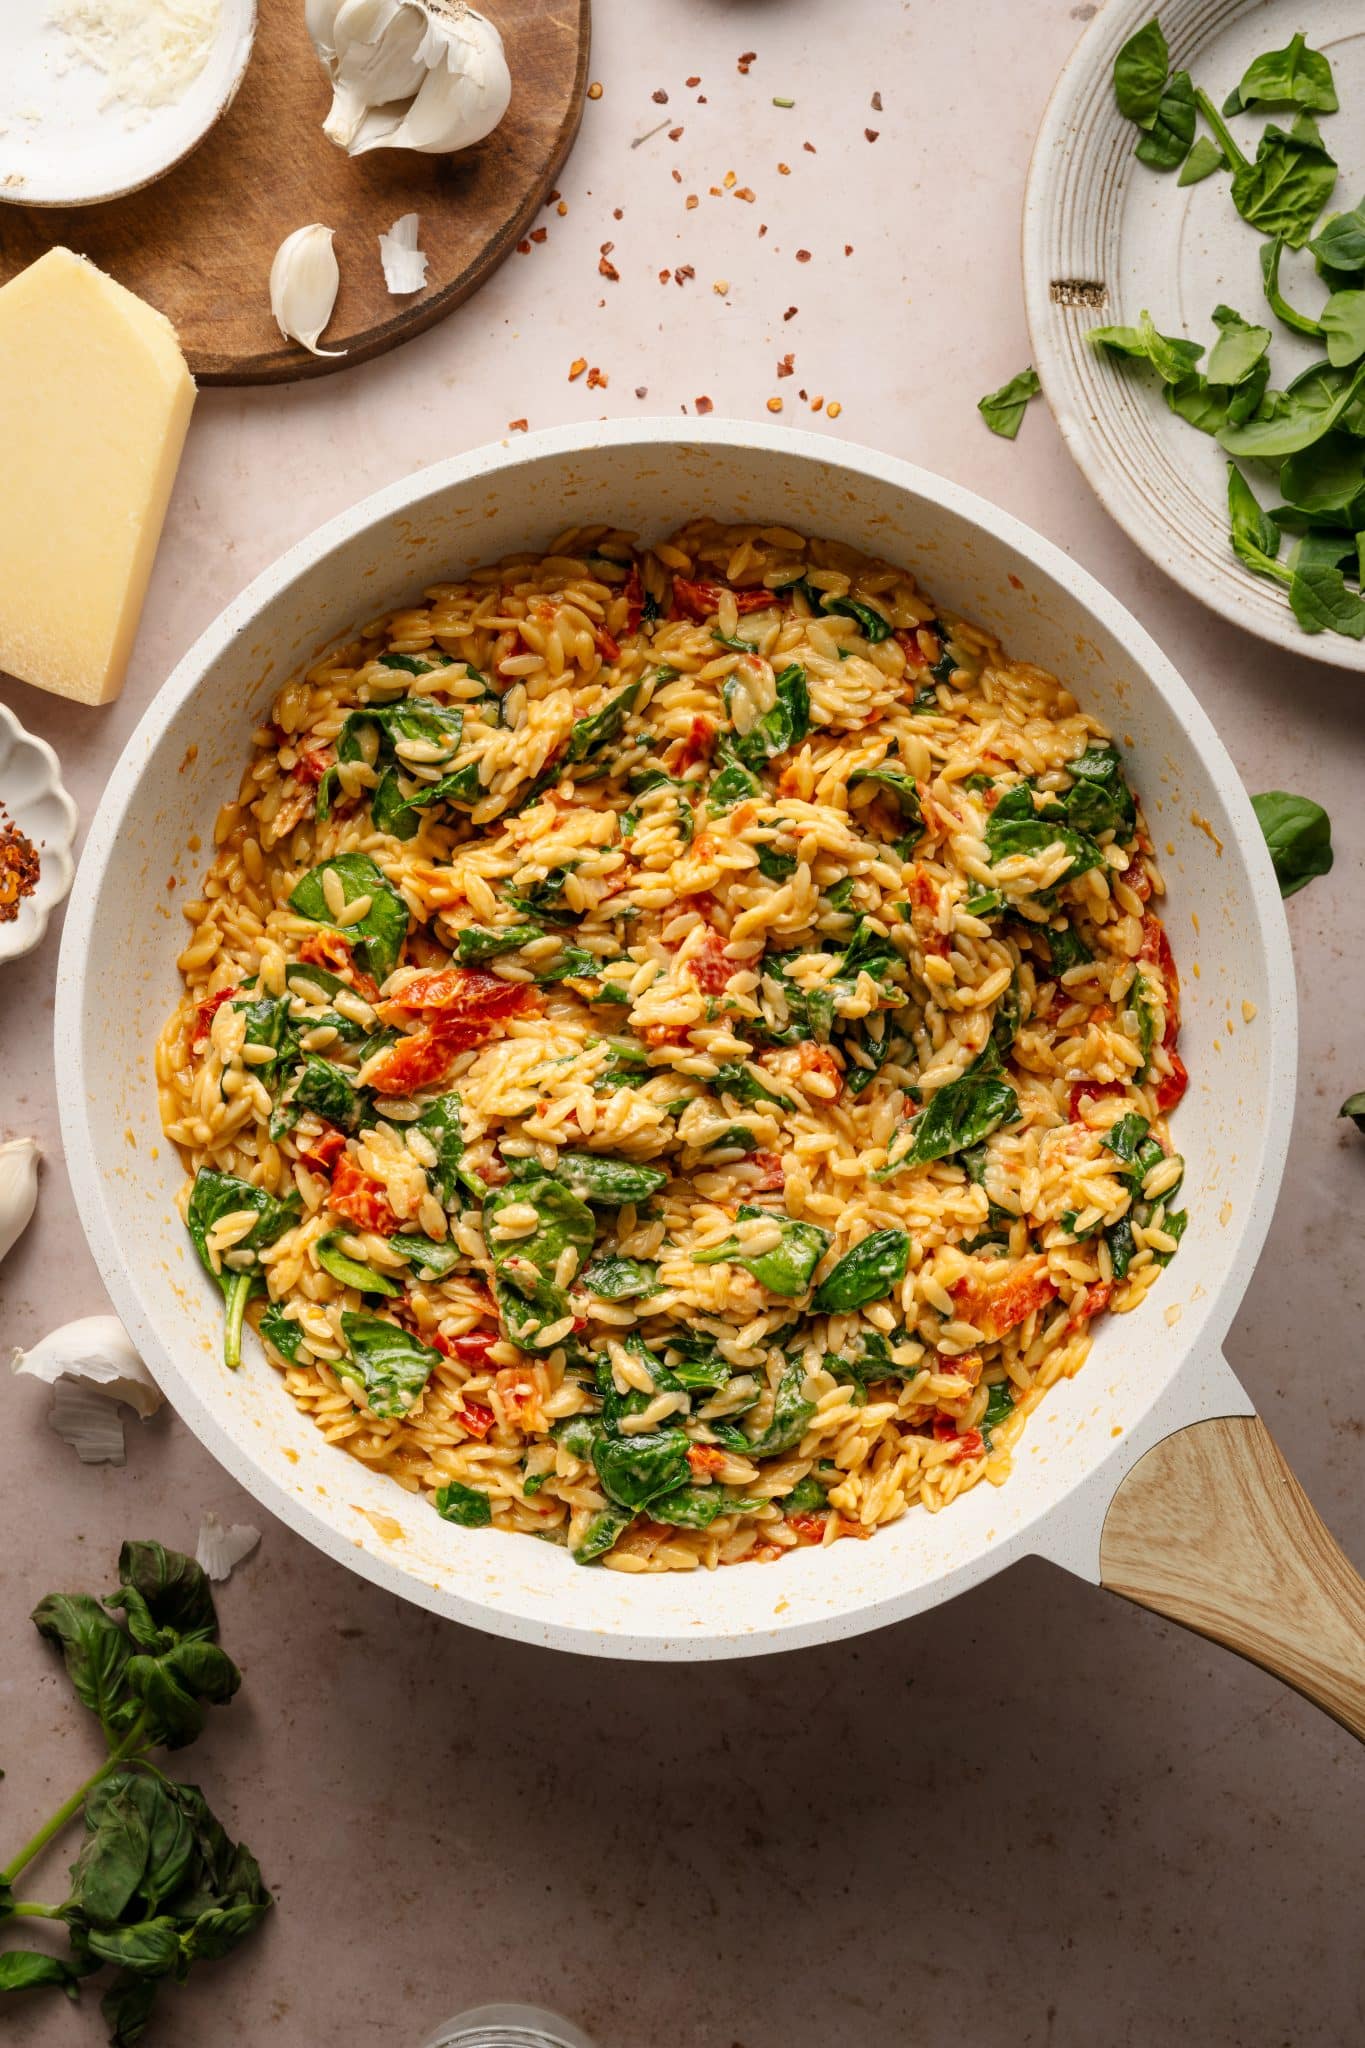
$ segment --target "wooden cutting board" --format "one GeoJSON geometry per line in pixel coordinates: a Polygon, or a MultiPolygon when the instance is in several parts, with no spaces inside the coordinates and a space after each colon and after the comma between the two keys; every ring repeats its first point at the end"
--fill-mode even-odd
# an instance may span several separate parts
{"type": "Polygon", "coordinates": [[[318,376],[376,356],[430,326],[476,289],[533,225],[577,132],[586,91],[591,0],[489,0],[485,10],[503,35],[513,86],[510,109],[491,137],[454,157],[379,150],[351,160],[321,134],[331,92],[305,30],[303,0],[260,0],[256,45],[234,105],[194,153],[152,186],[105,205],[70,209],[0,206],[0,283],[58,243],[85,255],[173,320],[195,379],[206,384],[276,383],[318,376]],[[348,353],[320,359],[282,338],[269,310],[268,277],[278,244],[296,228],[316,220],[334,228],[342,285],[322,346],[348,353]],[[430,260],[425,291],[400,298],[387,293],[376,236],[410,210],[420,215],[419,244],[430,260]]]}

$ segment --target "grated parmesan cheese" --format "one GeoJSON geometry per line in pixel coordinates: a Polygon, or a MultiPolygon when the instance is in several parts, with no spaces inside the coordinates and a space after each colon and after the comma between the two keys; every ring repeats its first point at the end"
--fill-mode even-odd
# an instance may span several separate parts
{"type": "Polygon", "coordinates": [[[107,75],[110,85],[100,104],[103,109],[117,99],[147,110],[178,101],[204,68],[219,27],[221,0],[56,0],[48,19],[63,32],[74,54],[107,75]]]}

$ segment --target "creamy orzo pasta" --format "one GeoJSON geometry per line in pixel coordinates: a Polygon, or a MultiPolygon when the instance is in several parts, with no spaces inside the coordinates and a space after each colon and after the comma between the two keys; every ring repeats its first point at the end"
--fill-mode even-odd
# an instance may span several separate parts
{"type": "Polygon", "coordinates": [[[650,550],[598,527],[430,590],[285,686],[230,805],[180,963],[186,989],[158,1047],[163,1122],[189,1165],[185,1220],[225,1298],[228,1364],[250,1321],[294,1399],[331,1439],[463,1524],[539,1534],[619,1570],[687,1569],[868,1534],[917,1503],[936,1510],[983,1478],[1001,1482],[1028,1412],[1086,1357],[1096,1317],[1135,1308],[1176,1250],[1185,1221],[1165,1118],[1182,1093],[1176,969],[1153,905],[1163,886],[1121,752],[1058,681],[932,605],[903,570],[788,530],[697,522],[650,550]]]}

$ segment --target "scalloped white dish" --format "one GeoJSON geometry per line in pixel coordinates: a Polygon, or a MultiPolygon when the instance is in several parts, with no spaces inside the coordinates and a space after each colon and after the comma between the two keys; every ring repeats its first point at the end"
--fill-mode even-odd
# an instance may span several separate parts
{"type": "Polygon", "coordinates": [[[178,98],[148,109],[109,98],[109,76],[74,53],[44,0],[0,5],[0,77],[3,81],[4,120],[0,128],[0,201],[39,206],[81,206],[109,200],[150,184],[192,152],[232,104],[251,55],[256,27],[256,0],[221,0],[217,27],[205,63],[178,98]]]}
{"type": "MultiPolygon", "coordinates": [[[[1257,54],[1286,46],[1297,30],[1330,59],[1342,110],[1323,119],[1323,135],[1341,167],[1329,211],[1353,205],[1365,189],[1365,10],[1353,0],[1109,0],[1063,69],[1039,130],[1026,185],[1023,236],[1025,300],[1035,368],[1069,450],[1104,506],[1156,565],[1219,615],[1284,649],[1336,667],[1365,671],[1365,642],[1301,630],[1280,587],[1256,576],[1233,557],[1227,540],[1226,457],[1216,442],[1170,412],[1153,377],[1092,348],[1084,337],[1095,324],[1134,324],[1145,307],[1161,331],[1211,345],[1213,306],[1225,301],[1255,322],[1266,317],[1258,256],[1264,240],[1235,213],[1223,174],[1186,187],[1135,160],[1135,128],[1117,109],[1112,82],[1115,53],[1156,12],[1171,51],[1172,68],[1186,68],[1219,105],[1257,54]]],[[[1324,351],[1269,318],[1274,383],[1282,386],[1324,351]]],[[[1286,296],[1306,312],[1316,313],[1327,295],[1310,262],[1287,255],[1286,296]]],[[[1248,118],[1238,130],[1254,141],[1262,122],[1248,118]]],[[[1248,473],[1266,504],[1274,494],[1248,473]]]]}
{"type": "Polygon", "coordinates": [[[40,872],[34,891],[21,901],[15,919],[0,922],[0,962],[19,957],[36,946],[45,933],[50,914],[66,897],[74,875],[73,845],[78,821],[77,808],[62,784],[59,759],[50,745],[26,731],[12,711],[0,702],[0,825],[11,820],[39,852],[40,872]]]}

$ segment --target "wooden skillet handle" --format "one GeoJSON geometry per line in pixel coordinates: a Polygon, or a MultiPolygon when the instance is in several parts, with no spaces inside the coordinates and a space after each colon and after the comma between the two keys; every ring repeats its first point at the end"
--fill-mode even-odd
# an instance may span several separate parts
{"type": "Polygon", "coordinates": [[[1127,1475],[1109,1507],[1101,1542],[1101,1580],[1106,1588],[1219,1642],[1283,1679],[1365,1742],[1365,1586],[1320,1519],[1258,1416],[1205,1420],[1178,1431],[1152,1448],[1127,1475]]]}

